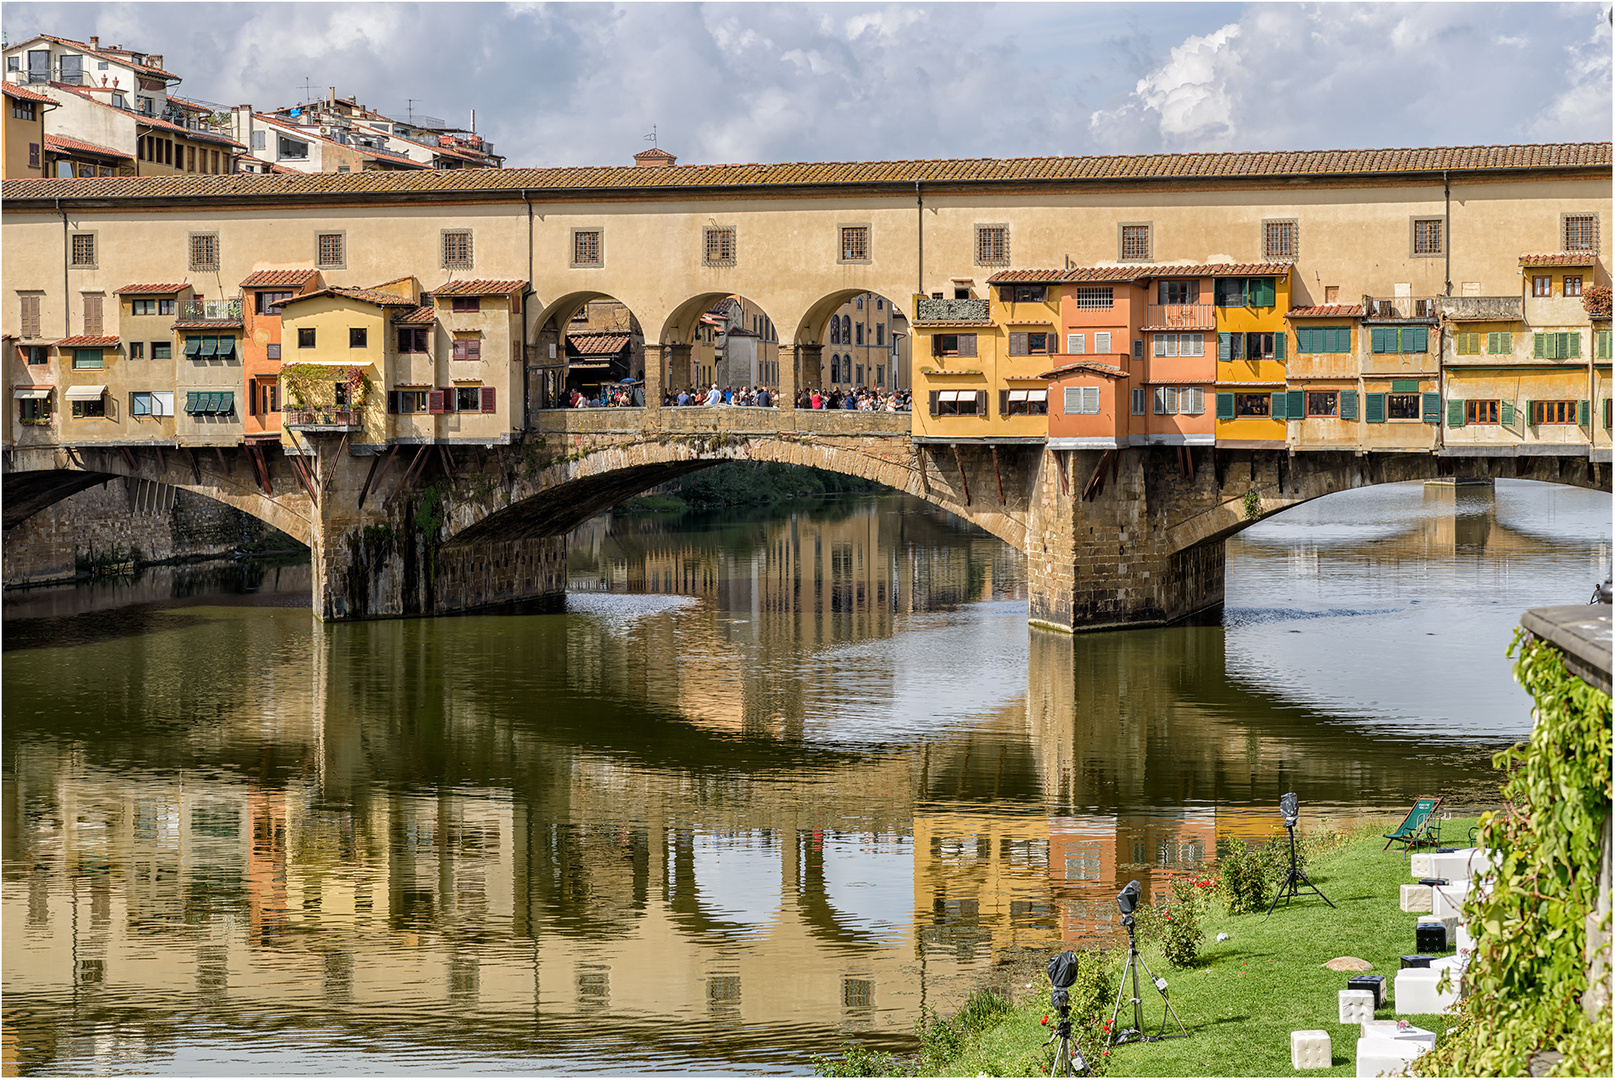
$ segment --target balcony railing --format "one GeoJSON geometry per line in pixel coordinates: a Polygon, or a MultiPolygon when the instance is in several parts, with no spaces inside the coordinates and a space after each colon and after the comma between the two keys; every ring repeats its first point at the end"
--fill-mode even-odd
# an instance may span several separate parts
{"type": "Polygon", "coordinates": [[[240,321],[242,317],[242,302],[240,298],[225,300],[189,300],[180,305],[178,321],[240,321]]]}
{"type": "Polygon", "coordinates": [[[1436,319],[1436,299],[1432,297],[1391,297],[1364,297],[1365,317],[1371,319],[1436,319]]]}
{"type": "Polygon", "coordinates": [[[358,428],[362,427],[361,411],[348,407],[315,407],[289,407],[284,410],[282,416],[283,425],[290,427],[317,427],[358,428]]]}
{"type": "Polygon", "coordinates": [[[983,298],[949,299],[919,298],[917,305],[916,321],[949,322],[983,322],[989,320],[989,301],[983,298]]]}
{"type": "Polygon", "coordinates": [[[1208,303],[1156,304],[1147,305],[1145,330],[1215,330],[1215,305],[1208,303]]]}

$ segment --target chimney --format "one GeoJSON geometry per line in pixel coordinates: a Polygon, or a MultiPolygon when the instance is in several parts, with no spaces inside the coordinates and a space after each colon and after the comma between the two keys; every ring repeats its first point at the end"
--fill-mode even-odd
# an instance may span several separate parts
{"type": "Polygon", "coordinates": [[[336,92],[334,86],[328,88],[329,94],[329,103],[334,106],[336,99],[336,92]]]}
{"type": "Polygon", "coordinates": [[[149,66],[160,69],[163,65],[163,56],[160,54],[148,54],[145,58],[144,62],[149,66]]]}
{"type": "Polygon", "coordinates": [[[633,155],[635,167],[669,167],[674,165],[677,160],[675,156],[657,147],[653,147],[633,155]]]}
{"type": "Polygon", "coordinates": [[[98,36],[91,36],[89,39],[91,49],[99,49],[99,40],[98,36]]]}

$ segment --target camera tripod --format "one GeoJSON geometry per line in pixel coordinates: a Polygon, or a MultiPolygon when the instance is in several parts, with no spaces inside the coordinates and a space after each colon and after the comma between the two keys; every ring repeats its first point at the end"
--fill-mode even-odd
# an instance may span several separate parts
{"type": "Polygon", "coordinates": [[[1055,1054],[1047,1075],[1054,1076],[1073,1076],[1086,1073],[1087,1066],[1073,1037],[1070,1016],[1070,1007],[1064,991],[1055,990],[1058,1018],[1054,1030],[1044,1045],[1055,1044],[1055,1054]]]}
{"type": "Polygon", "coordinates": [[[1129,950],[1110,1023],[1111,1033],[1106,1045],[1120,1045],[1134,1041],[1148,1042],[1171,1038],[1188,1037],[1188,1033],[1166,994],[1166,979],[1156,976],[1145,964],[1136,947],[1135,924],[1133,914],[1125,914],[1121,919],[1129,934],[1129,950]],[[1159,1032],[1153,1035],[1144,1033],[1142,1004],[1139,981],[1139,968],[1144,970],[1161,996],[1165,1007],[1159,1032]],[[1132,980],[1132,1002],[1134,1013],[1134,1026],[1121,1032],[1116,1029],[1116,1021],[1126,988],[1129,972],[1132,980]],[[1181,1030],[1175,1034],[1166,1034],[1166,1017],[1168,1012],[1181,1030]]]}
{"type": "Polygon", "coordinates": [[[1289,869],[1285,878],[1280,884],[1267,913],[1270,916],[1280,898],[1285,896],[1287,905],[1300,892],[1300,886],[1304,885],[1312,890],[1332,908],[1336,907],[1310,880],[1298,866],[1297,861],[1294,836],[1294,823],[1287,819],[1285,823],[1289,835],[1290,855],[1289,869]]]}

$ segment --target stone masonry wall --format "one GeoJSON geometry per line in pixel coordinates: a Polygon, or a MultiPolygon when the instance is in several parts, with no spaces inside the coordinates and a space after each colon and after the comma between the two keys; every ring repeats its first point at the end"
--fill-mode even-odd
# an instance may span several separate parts
{"type": "Polygon", "coordinates": [[[212,555],[223,555],[246,545],[268,543],[272,547],[296,547],[295,541],[255,518],[232,507],[172,486],[134,479],[117,479],[88,489],[39,512],[6,532],[3,547],[3,578],[7,586],[67,578],[75,575],[77,559],[127,555],[142,563],[212,555]]]}

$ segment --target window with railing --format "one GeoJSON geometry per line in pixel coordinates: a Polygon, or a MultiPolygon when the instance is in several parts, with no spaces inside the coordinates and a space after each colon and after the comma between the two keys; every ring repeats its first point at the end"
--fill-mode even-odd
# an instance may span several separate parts
{"type": "Polygon", "coordinates": [[[1594,251],[1597,246],[1597,216],[1590,214],[1566,214],[1563,218],[1563,251],[1594,251]]]}
{"type": "Polygon", "coordinates": [[[1081,309],[1111,309],[1114,304],[1114,291],[1113,286],[1078,286],[1076,293],[1076,308],[1081,309]]]}
{"type": "Polygon", "coordinates": [[[736,231],[734,227],[710,226],[704,227],[703,246],[703,266],[733,267],[736,263],[736,231]]]}
{"type": "Polygon", "coordinates": [[[976,264],[984,266],[1008,265],[1010,260],[1008,229],[1007,225],[996,224],[994,225],[977,225],[976,230],[976,264]]]}

